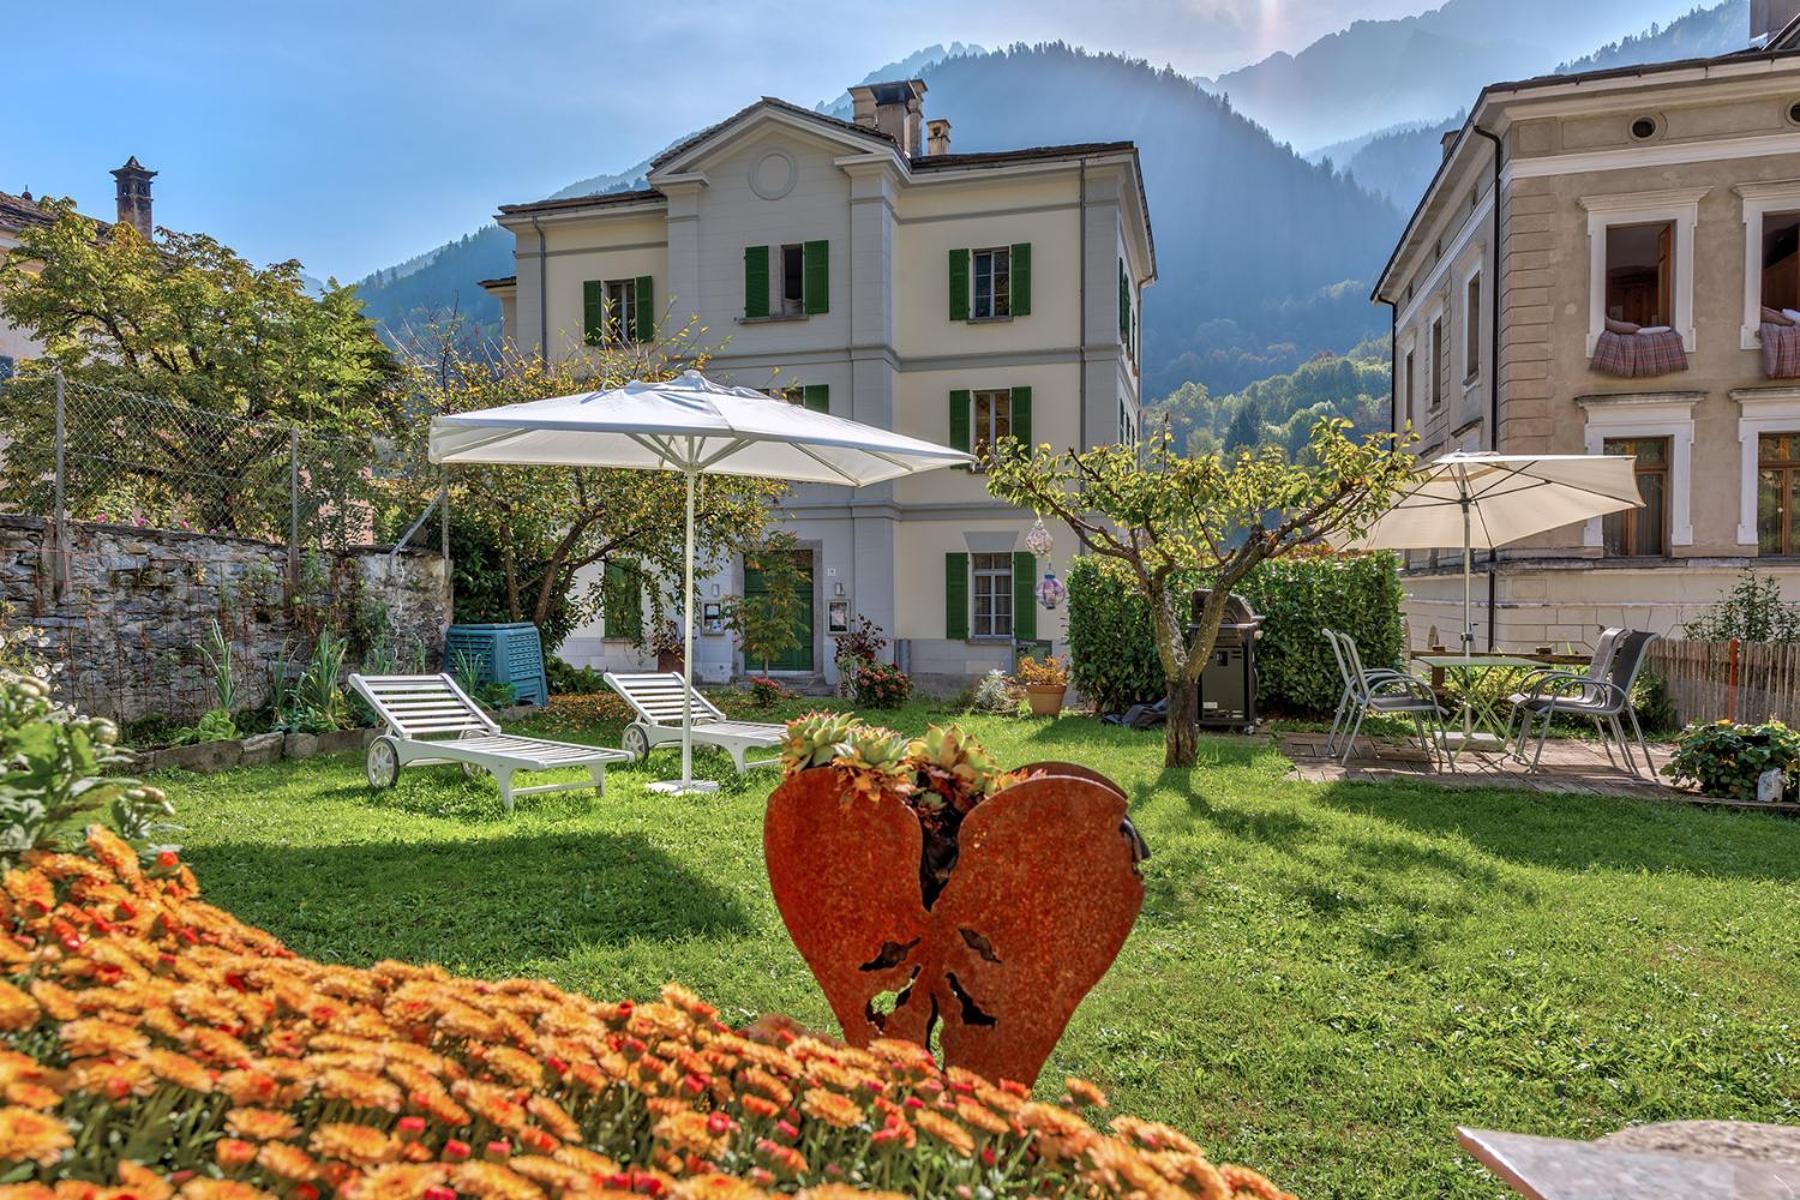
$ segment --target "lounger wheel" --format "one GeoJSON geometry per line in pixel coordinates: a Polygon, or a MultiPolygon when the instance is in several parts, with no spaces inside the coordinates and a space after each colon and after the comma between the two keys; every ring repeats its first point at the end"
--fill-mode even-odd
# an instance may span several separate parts
{"type": "Polygon", "coordinates": [[[635,762],[641,762],[648,758],[650,750],[649,737],[641,725],[634,723],[626,726],[621,735],[621,748],[635,762]]]}
{"type": "Polygon", "coordinates": [[[365,766],[367,780],[373,789],[380,790],[393,786],[397,779],[400,767],[399,755],[397,742],[390,736],[380,736],[371,742],[366,753],[365,766]]]}

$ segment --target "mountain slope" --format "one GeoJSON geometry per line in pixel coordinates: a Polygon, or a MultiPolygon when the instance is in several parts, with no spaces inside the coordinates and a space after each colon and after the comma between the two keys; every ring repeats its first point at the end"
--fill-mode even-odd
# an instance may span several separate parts
{"type": "MultiPolygon", "coordinates": [[[[1395,208],[1323,166],[1307,163],[1187,78],[1146,63],[1053,45],[984,52],[931,49],[913,58],[928,86],[927,111],[952,118],[957,151],[1127,138],[1139,144],[1157,242],[1161,279],[1146,304],[1145,388],[1154,395],[1194,378],[1223,391],[1298,364],[1322,348],[1342,350],[1381,328],[1381,316],[1368,305],[1363,280],[1381,261],[1400,225],[1395,208]]],[[[499,309],[475,284],[480,278],[511,274],[510,235],[490,225],[459,241],[362,281],[365,306],[390,332],[451,307],[491,332],[499,309]]],[[[640,184],[647,163],[576,182],[557,195],[587,194],[640,184]]]]}
{"type": "Polygon", "coordinates": [[[1642,28],[1646,21],[1677,16],[1691,0],[1450,0],[1441,7],[1412,17],[1354,23],[1345,30],[1322,37],[1296,54],[1278,53],[1251,66],[1221,76],[1209,86],[1229,96],[1234,107],[1270,129],[1275,137],[1301,145],[1321,145],[1403,122],[1426,119],[1467,106],[1482,86],[1495,80],[1520,78],[1548,72],[1575,48],[1596,45],[1625,28],[1642,28]]]}
{"type": "Polygon", "coordinates": [[[1713,7],[1697,7],[1665,26],[1652,25],[1646,32],[1607,44],[1593,53],[1559,65],[1556,73],[1569,73],[1717,55],[1740,49],[1746,44],[1749,27],[1749,0],[1725,0],[1713,7]]]}

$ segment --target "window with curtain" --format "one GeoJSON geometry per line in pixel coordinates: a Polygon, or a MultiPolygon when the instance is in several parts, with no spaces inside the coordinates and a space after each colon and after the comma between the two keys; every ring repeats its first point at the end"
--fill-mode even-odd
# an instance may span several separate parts
{"type": "Polygon", "coordinates": [[[973,591],[973,618],[972,633],[974,637],[1009,638],[1013,635],[1013,555],[1009,553],[978,553],[971,556],[973,591]]]}
{"type": "Polygon", "coordinates": [[[1761,279],[1761,304],[1776,309],[1800,309],[1800,211],[1764,214],[1762,222],[1761,279]]]}
{"type": "Polygon", "coordinates": [[[1793,516],[1796,504],[1800,499],[1800,432],[1790,433],[1767,433],[1759,435],[1758,490],[1758,553],[1765,555],[1788,555],[1797,553],[1793,516]]]}
{"type": "Polygon", "coordinates": [[[1010,315],[1010,247],[973,250],[973,316],[977,319],[1010,315]]]}
{"type": "Polygon", "coordinates": [[[973,392],[973,452],[979,455],[1002,439],[1011,435],[1011,389],[977,391],[973,392]]]}
{"type": "Polygon", "coordinates": [[[1611,514],[1603,518],[1603,546],[1608,556],[1663,556],[1667,554],[1668,500],[1670,445],[1668,437],[1655,438],[1610,438],[1603,442],[1603,454],[1635,456],[1634,471],[1644,507],[1611,514]]]}
{"type": "Polygon", "coordinates": [[[1608,318],[1643,326],[1668,326],[1673,324],[1674,222],[1665,221],[1607,227],[1604,313],[1608,318]]]}

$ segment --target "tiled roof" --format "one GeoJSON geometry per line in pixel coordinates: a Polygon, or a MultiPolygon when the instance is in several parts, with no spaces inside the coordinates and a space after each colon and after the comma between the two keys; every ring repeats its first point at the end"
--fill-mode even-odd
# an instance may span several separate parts
{"type": "Polygon", "coordinates": [[[568,197],[532,202],[500,205],[499,211],[503,214],[524,214],[571,209],[629,204],[663,199],[663,193],[653,187],[626,191],[568,197]]]}
{"type": "Polygon", "coordinates": [[[34,199],[0,191],[0,228],[16,230],[28,225],[49,225],[51,220],[34,199]]]}
{"type": "Polygon", "coordinates": [[[480,280],[477,285],[485,289],[491,289],[502,288],[517,285],[517,274],[506,276],[480,280]]]}
{"type": "Polygon", "coordinates": [[[1073,159],[1108,153],[1128,153],[1136,150],[1132,141],[1113,141],[1023,148],[1003,151],[958,153],[916,157],[908,163],[913,171],[927,171],[962,167],[999,166],[1019,162],[1073,159]]]}
{"type": "Polygon", "coordinates": [[[877,130],[794,104],[776,97],[765,96],[724,119],[675,144],[652,160],[653,170],[760,108],[767,106],[819,123],[838,131],[851,133],[891,147],[895,144],[890,136],[877,130]]]}

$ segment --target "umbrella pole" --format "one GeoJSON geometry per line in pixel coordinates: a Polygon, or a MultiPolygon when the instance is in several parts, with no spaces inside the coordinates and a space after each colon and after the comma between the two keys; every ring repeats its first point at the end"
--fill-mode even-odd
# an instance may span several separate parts
{"type": "Polygon", "coordinates": [[[694,589],[695,498],[697,467],[689,466],[684,472],[686,486],[683,623],[684,629],[684,649],[683,662],[684,684],[681,786],[686,789],[693,781],[691,772],[693,696],[693,631],[692,620],[694,589]]]}

